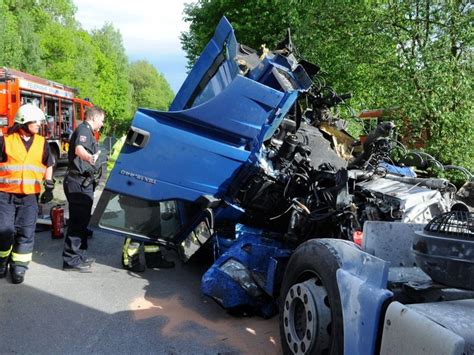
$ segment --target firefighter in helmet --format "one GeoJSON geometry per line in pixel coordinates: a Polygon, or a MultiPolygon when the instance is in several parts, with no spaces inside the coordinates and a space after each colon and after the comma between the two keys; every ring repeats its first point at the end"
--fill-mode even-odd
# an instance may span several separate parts
{"type": "MultiPolygon", "coordinates": [[[[164,259],[158,244],[151,242],[141,242],[128,236],[125,237],[122,253],[122,266],[126,269],[135,272],[145,272],[145,266],[139,261],[140,247],[144,244],[145,263],[148,268],[172,268],[175,266],[174,262],[164,259]]],[[[126,227],[132,228],[136,225],[143,225],[146,220],[150,218],[147,213],[151,211],[159,211],[160,206],[157,202],[134,199],[134,198],[123,195],[119,199],[120,205],[125,212],[126,222],[126,227]]],[[[114,166],[120,152],[125,142],[126,136],[123,136],[117,140],[113,146],[107,162],[107,170],[110,172],[114,166]]],[[[156,217],[151,219],[156,221],[156,217]]]]}
{"type": "Polygon", "coordinates": [[[53,172],[54,158],[44,137],[38,134],[41,125],[45,120],[45,115],[40,108],[32,104],[25,104],[18,109],[14,121],[14,125],[8,129],[7,135],[0,137],[0,278],[4,278],[10,267],[11,279],[14,284],[19,284],[23,282],[28,265],[32,258],[35,232],[38,210],[38,198],[41,192],[41,183],[44,187],[44,191],[41,197],[41,203],[47,203],[53,199],[54,181],[52,177],[53,172]]]}

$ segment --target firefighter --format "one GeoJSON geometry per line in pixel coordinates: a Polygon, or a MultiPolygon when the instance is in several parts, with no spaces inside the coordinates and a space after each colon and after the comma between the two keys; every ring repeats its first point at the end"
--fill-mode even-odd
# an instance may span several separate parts
{"type": "Polygon", "coordinates": [[[96,185],[95,177],[100,165],[98,158],[100,153],[97,140],[96,142],[95,133],[99,131],[103,125],[105,117],[104,111],[97,107],[89,107],[86,112],[85,121],[79,125],[73,133],[71,137],[68,153],[68,169],[63,183],[65,193],[69,207],[69,217],[68,228],[65,240],[63,254],[63,270],[68,271],[91,272],[91,266],[95,259],[86,256],[87,244],[88,226],[90,219],[93,202],[94,192],[96,185]]]}
{"type": "Polygon", "coordinates": [[[45,121],[45,115],[40,108],[32,104],[25,104],[19,108],[14,119],[14,125],[10,127],[5,137],[0,136],[0,278],[5,278],[9,265],[12,283],[19,284],[24,281],[26,271],[32,258],[36,223],[38,211],[38,197],[41,191],[41,181],[43,183],[45,190],[40,199],[42,203],[47,203],[53,199],[54,180],[52,179],[54,158],[44,137],[38,134],[41,123],[45,121]]]}
{"type": "MultiPolygon", "coordinates": [[[[175,266],[174,262],[164,259],[161,252],[160,248],[156,243],[148,242],[143,243],[130,237],[125,237],[122,253],[122,266],[126,269],[135,272],[145,272],[145,266],[139,261],[140,247],[144,244],[145,263],[148,268],[172,268],[175,266]]],[[[126,218],[127,227],[133,227],[133,224],[138,225],[143,225],[145,218],[154,221],[160,216],[153,218],[147,215],[153,212],[160,212],[160,205],[151,201],[140,200],[131,198],[127,196],[120,196],[119,202],[125,213],[126,218]]],[[[126,137],[122,135],[116,142],[112,148],[107,164],[107,168],[110,173],[120,152],[125,142],[126,137]]],[[[159,233],[158,230],[153,232],[159,233]]]]}

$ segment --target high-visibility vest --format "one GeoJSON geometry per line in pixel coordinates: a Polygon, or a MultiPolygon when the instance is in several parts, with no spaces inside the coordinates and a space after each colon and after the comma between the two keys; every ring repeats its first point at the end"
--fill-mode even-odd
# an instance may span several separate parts
{"type": "Polygon", "coordinates": [[[0,191],[9,193],[26,194],[39,194],[41,191],[41,183],[45,177],[46,167],[42,161],[45,142],[45,138],[39,135],[35,135],[30,149],[27,151],[23,141],[18,133],[14,133],[4,137],[5,151],[7,157],[7,161],[0,164],[0,191]]]}
{"type": "Polygon", "coordinates": [[[126,136],[124,135],[118,139],[117,140],[113,146],[107,161],[107,169],[109,173],[113,168],[122,148],[125,142],[126,136]]]}

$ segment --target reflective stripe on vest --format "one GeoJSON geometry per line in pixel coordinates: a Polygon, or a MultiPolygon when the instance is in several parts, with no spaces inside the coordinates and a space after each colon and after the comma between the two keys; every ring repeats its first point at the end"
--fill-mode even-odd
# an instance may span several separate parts
{"type": "Polygon", "coordinates": [[[6,167],[4,166],[0,166],[0,171],[21,171],[25,169],[26,167],[26,169],[41,173],[45,173],[46,169],[46,168],[34,166],[35,165],[25,165],[21,166],[10,166],[6,167]]]}
{"type": "Polygon", "coordinates": [[[33,141],[29,150],[27,151],[23,142],[18,132],[4,137],[5,147],[5,153],[7,157],[7,161],[0,164],[0,191],[9,193],[30,194],[39,194],[41,191],[41,182],[43,181],[46,170],[46,166],[42,162],[45,142],[45,138],[39,135],[32,136],[33,141]]]}

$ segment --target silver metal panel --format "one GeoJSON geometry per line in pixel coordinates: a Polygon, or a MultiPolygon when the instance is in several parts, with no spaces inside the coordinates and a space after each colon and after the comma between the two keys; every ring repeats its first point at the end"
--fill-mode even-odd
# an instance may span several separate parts
{"type": "Polygon", "coordinates": [[[392,267],[411,267],[416,266],[415,258],[411,251],[413,239],[415,235],[415,232],[423,230],[425,224],[414,224],[395,222],[373,221],[367,221],[364,225],[364,235],[362,247],[365,251],[377,257],[390,262],[392,267]]]}
{"type": "Polygon", "coordinates": [[[465,299],[456,301],[442,302],[426,303],[409,305],[408,307],[434,321],[462,337],[466,343],[466,354],[474,354],[474,299],[465,299]]]}
{"type": "Polygon", "coordinates": [[[402,354],[407,355],[435,354],[439,355],[450,354],[454,355],[469,354],[473,354],[474,352],[465,352],[465,342],[462,337],[456,334],[451,330],[446,328],[429,318],[413,309],[398,302],[392,302],[388,308],[385,316],[380,354],[384,355],[388,354],[398,355],[402,354]]]}
{"type": "Polygon", "coordinates": [[[358,186],[377,195],[380,195],[384,201],[398,207],[403,213],[401,221],[408,223],[426,223],[440,213],[449,211],[450,203],[443,197],[439,191],[430,189],[422,186],[404,183],[383,178],[376,179],[358,183],[358,186]]]}

